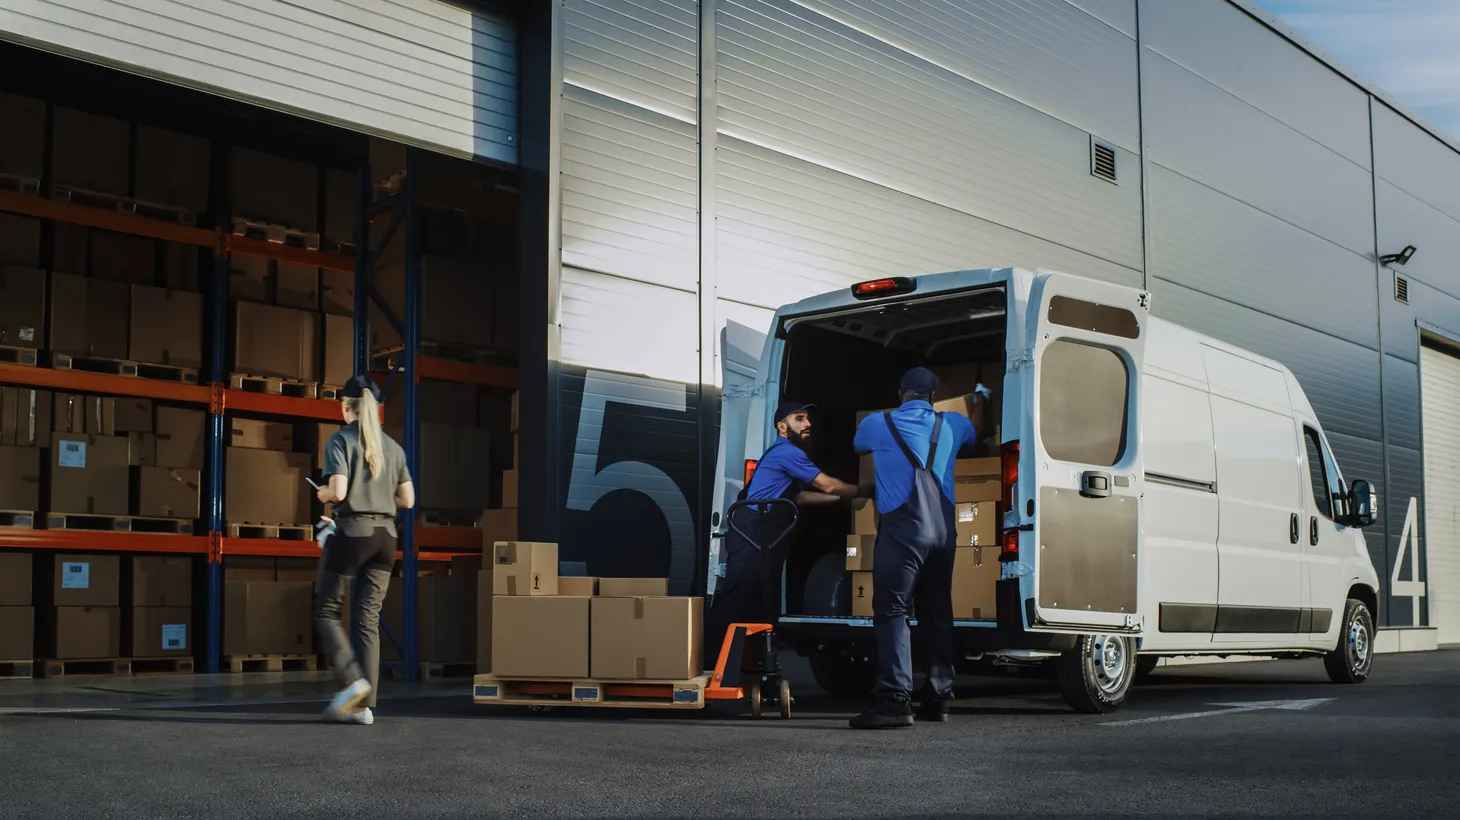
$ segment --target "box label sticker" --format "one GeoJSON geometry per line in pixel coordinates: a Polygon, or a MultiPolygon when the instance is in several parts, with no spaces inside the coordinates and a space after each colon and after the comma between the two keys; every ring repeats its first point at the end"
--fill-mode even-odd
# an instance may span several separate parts
{"type": "Polygon", "coordinates": [[[35,339],[35,328],[31,327],[23,327],[19,329],[18,335],[20,340],[29,342],[33,342],[35,339]]]}
{"type": "Polygon", "coordinates": [[[58,456],[58,465],[62,467],[84,468],[86,464],[86,443],[79,441],[61,441],[58,456]]]}
{"type": "Polygon", "coordinates": [[[162,649],[167,650],[187,650],[187,627],[183,624],[169,624],[162,626],[162,649]]]}
{"type": "Polygon", "coordinates": [[[63,562],[61,585],[63,589],[89,589],[89,562],[63,562]]]}

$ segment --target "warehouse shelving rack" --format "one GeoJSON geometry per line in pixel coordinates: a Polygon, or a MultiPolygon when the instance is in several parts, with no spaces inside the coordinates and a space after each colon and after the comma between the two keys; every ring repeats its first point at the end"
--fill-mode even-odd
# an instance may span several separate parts
{"type": "MultiPolygon", "coordinates": [[[[419,476],[417,385],[422,377],[515,389],[518,375],[512,369],[422,356],[420,324],[421,257],[415,186],[418,149],[408,149],[406,176],[400,190],[377,200],[369,167],[357,171],[356,247],[366,252],[346,254],[300,248],[233,235],[225,228],[192,227],[123,212],[52,200],[43,195],[0,191],[0,211],[206,248],[212,253],[204,315],[209,354],[204,384],[194,385],[77,371],[0,364],[0,384],[118,396],[132,396],[203,407],[209,412],[205,466],[207,494],[203,510],[208,532],[195,536],[163,534],[0,529],[0,548],[189,554],[207,557],[205,672],[216,673],[220,670],[224,556],[318,557],[314,542],[224,537],[224,462],[225,416],[231,412],[244,412],[307,420],[340,421],[339,405],[331,400],[298,398],[227,389],[228,258],[235,253],[355,274],[356,373],[369,372],[369,320],[372,303],[405,340],[402,362],[405,439],[402,443],[412,475],[419,476]],[[373,287],[374,268],[381,251],[397,229],[406,231],[405,315],[397,318],[373,287]],[[371,226],[376,220],[390,220],[384,236],[375,249],[370,248],[371,226]]],[[[400,639],[403,672],[408,681],[417,677],[417,578],[419,561],[448,560],[454,555],[481,551],[480,533],[475,528],[419,527],[413,511],[406,511],[401,532],[403,634],[400,639]]],[[[215,225],[230,225],[226,214],[214,213],[215,225]]]]}

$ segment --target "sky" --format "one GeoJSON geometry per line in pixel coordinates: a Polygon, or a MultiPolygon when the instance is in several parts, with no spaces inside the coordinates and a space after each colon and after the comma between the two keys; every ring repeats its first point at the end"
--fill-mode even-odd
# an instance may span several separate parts
{"type": "Polygon", "coordinates": [[[1343,64],[1454,138],[1460,138],[1460,0],[1258,0],[1259,4],[1343,64]]]}

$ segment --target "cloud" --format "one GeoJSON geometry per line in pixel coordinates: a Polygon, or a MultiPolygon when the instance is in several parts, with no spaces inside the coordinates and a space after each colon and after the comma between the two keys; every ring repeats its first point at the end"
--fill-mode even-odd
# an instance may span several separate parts
{"type": "Polygon", "coordinates": [[[1265,8],[1328,53],[1454,137],[1460,137],[1460,0],[1259,0],[1265,8]]]}

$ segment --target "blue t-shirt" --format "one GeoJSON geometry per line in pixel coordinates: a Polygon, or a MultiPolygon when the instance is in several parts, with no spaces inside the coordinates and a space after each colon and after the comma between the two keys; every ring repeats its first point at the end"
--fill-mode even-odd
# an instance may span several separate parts
{"type": "MultiPolygon", "coordinates": [[[[859,426],[854,441],[854,449],[860,454],[873,453],[876,478],[876,502],[879,512],[886,513],[897,509],[907,501],[913,482],[914,470],[889,430],[882,412],[866,417],[859,426]]],[[[955,498],[954,485],[955,460],[961,451],[977,442],[975,425],[965,415],[944,411],[938,449],[933,456],[931,468],[950,503],[955,498]]],[[[914,400],[891,412],[893,422],[919,462],[927,457],[936,414],[928,401],[914,400]]]]}
{"type": "Polygon", "coordinates": [[[784,497],[789,489],[799,494],[821,472],[804,451],[790,442],[786,437],[780,436],[759,460],[746,494],[746,499],[763,499],[784,497]]]}

